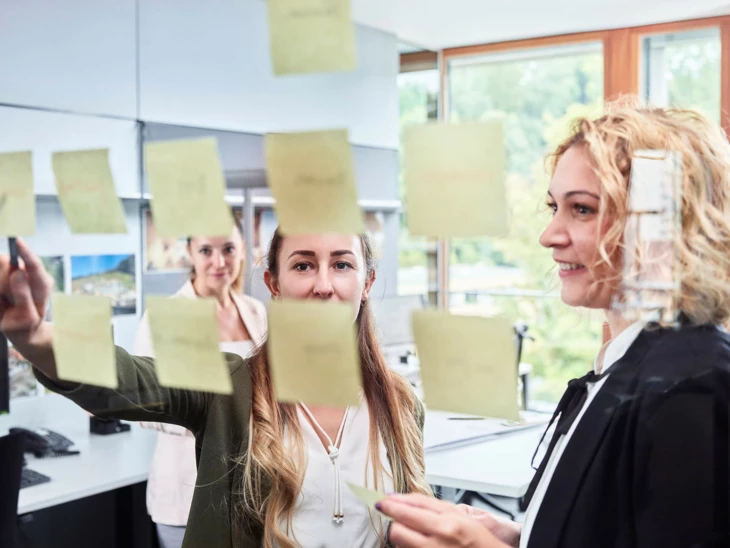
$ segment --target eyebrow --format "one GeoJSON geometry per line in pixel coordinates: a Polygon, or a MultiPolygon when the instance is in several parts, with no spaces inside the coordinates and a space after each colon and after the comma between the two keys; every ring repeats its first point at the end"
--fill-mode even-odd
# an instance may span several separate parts
{"type": "MultiPolygon", "coordinates": [[[[312,257],[316,255],[315,252],[308,250],[297,250],[290,254],[289,258],[298,255],[308,256],[312,257]]],[[[329,254],[333,257],[338,256],[350,255],[354,256],[354,252],[347,250],[338,250],[337,251],[333,251],[329,254]]]]}
{"type": "MultiPolygon", "coordinates": [[[[564,196],[565,199],[578,195],[587,195],[596,199],[600,201],[600,197],[592,192],[586,191],[576,190],[567,192],[564,196]]],[[[551,198],[553,197],[552,193],[548,189],[547,193],[551,198]]]]}

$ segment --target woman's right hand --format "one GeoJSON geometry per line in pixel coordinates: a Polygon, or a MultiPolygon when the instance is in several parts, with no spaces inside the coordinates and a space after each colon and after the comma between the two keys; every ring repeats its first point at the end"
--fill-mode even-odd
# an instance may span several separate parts
{"type": "Polygon", "coordinates": [[[46,271],[41,261],[22,240],[17,239],[18,249],[21,260],[18,268],[11,268],[9,255],[0,255],[0,331],[6,335],[14,344],[21,346],[31,340],[42,324],[53,284],[53,279],[46,271]]]}

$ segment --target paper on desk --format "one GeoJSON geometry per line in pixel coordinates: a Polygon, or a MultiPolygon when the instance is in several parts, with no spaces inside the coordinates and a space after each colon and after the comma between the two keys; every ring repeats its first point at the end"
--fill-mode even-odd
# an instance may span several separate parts
{"type": "Polygon", "coordinates": [[[341,406],[358,405],[362,383],[353,311],[350,304],[292,300],[273,300],[269,307],[269,329],[268,348],[269,364],[278,401],[299,402],[337,407],[341,406]]]}
{"type": "Polygon", "coordinates": [[[32,155],[31,151],[0,154],[0,234],[8,236],[31,236],[35,234],[36,222],[36,214],[32,167],[32,155]]]}
{"type": "MultiPolygon", "coordinates": [[[[375,504],[379,501],[385,499],[388,495],[370,489],[347,482],[346,483],[347,487],[356,495],[358,499],[366,505],[370,510],[375,510],[375,504]]],[[[388,516],[379,512],[378,513],[383,517],[388,520],[392,519],[388,516]]]]}
{"type": "Polygon", "coordinates": [[[272,194],[276,201],[275,207],[281,230],[285,234],[343,233],[350,234],[359,234],[365,231],[361,212],[357,202],[357,194],[351,148],[346,130],[265,135],[265,148],[268,179],[272,194]]]}
{"type": "Polygon", "coordinates": [[[513,328],[506,319],[465,316],[459,316],[436,310],[420,310],[413,313],[414,337],[419,357],[425,400],[427,408],[467,414],[513,420],[519,420],[517,378],[517,356],[513,328]]]}
{"type": "Polygon", "coordinates": [[[350,0],[267,0],[271,54],[274,75],[278,75],[355,70],[356,65],[356,52],[354,26],[351,17],[350,0]]]}
{"type": "Polygon", "coordinates": [[[232,394],[232,385],[227,364],[223,355],[220,351],[216,314],[216,303],[211,299],[198,299],[168,298],[160,296],[147,296],[146,302],[152,341],[155,357],[155,367],[160,384],[169,387],[225,394],[232,394]]]}
{"type": "Polygon", "coordinates": [[[146,143],[145,148],[145,163],[152,199],[151,206],[156,228],[161,238],[179,238],[195,236],[229,236],[233,229],[233,219],[230,209],[225,200],[225,182],[218,155],[216,140],[211,138],[146,143]]]}
{"type": "Polygon", "coordinates": [[[403,161],[407,200],[408,228],[411,235],[434,237],[450,237],[505,236],[508,231],[508,220],[505,185],[506,163],[503,131],[501,121],[495,120],[477,123],[459,124],[433,123],[409,126],[404,131],[403,161]]]}
{"type": "Polygon", "coordinates": [[[79,295],[68,295],[61,293],[52,293],[53,321],[54,325],[53,348],[58,376],[61,380],[117,389],[118,384],[115,349],[112,336],[111,315],[111,299],[105,296],[79,295]]]}
{"type": "Polygon", "coordinates": [[[59,202],[73,234],[110,234],[127,232],[124,210],[117,195],[108,159],[108,149],[53,152],[52,162],[59,202]]]}

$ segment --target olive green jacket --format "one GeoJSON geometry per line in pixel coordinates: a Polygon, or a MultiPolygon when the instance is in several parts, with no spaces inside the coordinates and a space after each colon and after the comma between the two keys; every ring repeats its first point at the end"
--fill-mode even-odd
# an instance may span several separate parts
{"type": "MultiPolygon", "coordinates": [[[[241,466],[236,466],[233,458],[244,454],[247,448],[249,419],[252,399],[252,387],[247,361],[234,354],[224,354],[229,366],[233,389],[232,396],[161,387],[154,371],[154,359],[130,355],[118,346],[116,352],[119,385],[117,390],[81,385],[69,390],[64,389],[37,370],[36,375],[41,383],[51,390],[67,397],[98,417],[177,424],[191,430],[196,438],[196,454],[198,466],[197,482],[182,548],[261,548],[263,530],[250,524],[235,526],[233,516],[233,492],[242,484],[241,466]]],[[[419,425],[423,429],[424,413],[419,401],[413,412],[419,425]]],[[[389,451],[391,467],[397,465],[389,451]]],[[[391,445],[385,440],[386,448],[391,445]]]]}

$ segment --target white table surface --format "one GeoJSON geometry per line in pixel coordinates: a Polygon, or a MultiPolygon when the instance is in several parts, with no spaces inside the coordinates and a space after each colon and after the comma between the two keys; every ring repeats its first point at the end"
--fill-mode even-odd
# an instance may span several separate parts
{"type": "Polygon", "coordinates": [[[46,395],[39,398],[12,400],[10,415],[0,417],[0,435],[5,433],[9,427],[20,426],[28,428],[43,427],[56,431],[73,441],[80,454],[49,459],[37,459],[26,453],[27,468],[51,477],[51,482],[19,490],[18,515],[28,513],[141,482],[147,479],[156,440],[156,431],[143,429],[137,424],[132,423],[130,432],[102,436],[89,433],[89,416],[73,403],[57,395],[46,395]]]}
{"type": "Polygon", "coordinates": [[[430,484],[514,498],[518,498],[524,495],[535,472],[529,463],[545,427],[538,427],[530,429],[502,435],[495,438],[463,446],[427,452],[425,456],[426,478],[430,484]]]}

